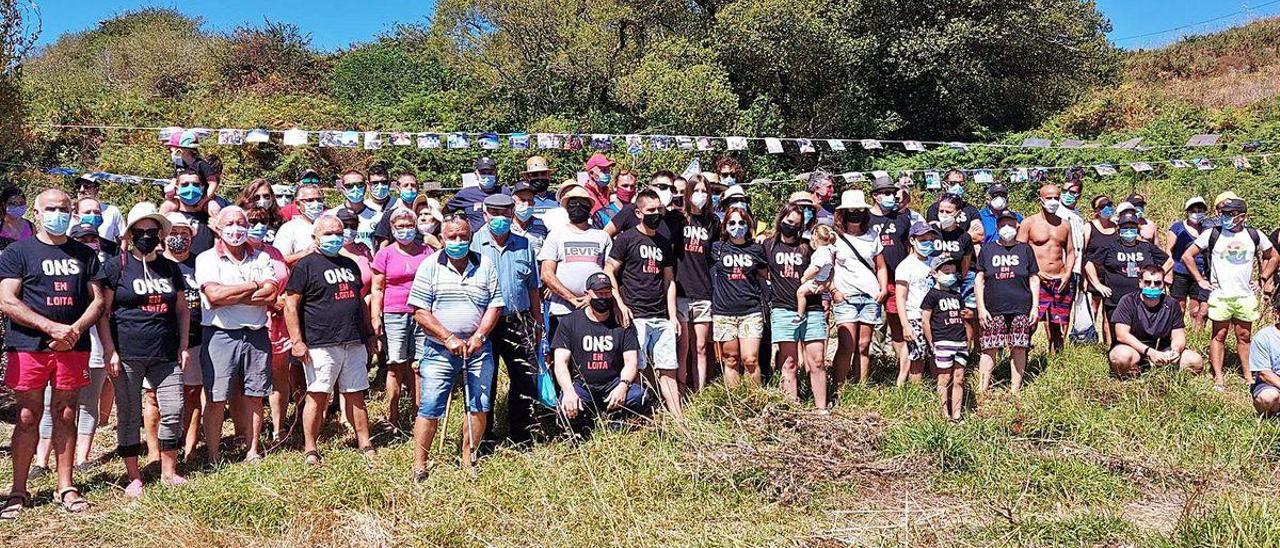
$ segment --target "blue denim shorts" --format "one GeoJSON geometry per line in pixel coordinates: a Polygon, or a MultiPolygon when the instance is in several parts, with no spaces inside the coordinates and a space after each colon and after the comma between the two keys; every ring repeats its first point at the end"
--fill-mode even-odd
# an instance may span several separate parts
{"type": "Polygon", "coordinates": [[[395,364],[406,363],[414,360],[425,342],[425,333],[414,319],[413,314],[405,313],[384,313],[383,322],[386,344],[387,362],[395,364]]]}
{"type": "Polygon", "coordinates": [[[833,304],[832,308],[836,325],[855,323],[870,325],[881,325],[884,320],[884,313],[883,306],[870,296],[864,295],[847,296],[843,302],[833,304]]]}
{"type": "Polygon", "coordinates": [[[794,309],[784,308],[771,308],[770,315],[771,336],[774,342],[807,342],[827,339],[827,329],[825,315],[822,311],[808,311],[801,318],[794,309]]]}
{"type": "Polygon", "coordinates": [[[455,377],[462,371],[466,389],[466,405],[469,412],[487,412],[492,410],[492,397],[495,367],[490,344],[486,342],[479,352],[466,359],[452,354],[442,345],[428,339],[423,347],[423,354],[418,362],[422,393],[418,416],[427,419],[438,419],[444,415],[455,377]]]}

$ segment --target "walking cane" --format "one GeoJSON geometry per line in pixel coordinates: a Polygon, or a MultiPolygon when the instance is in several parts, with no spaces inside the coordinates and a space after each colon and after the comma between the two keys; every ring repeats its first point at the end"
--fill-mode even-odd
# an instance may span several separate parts
{"type": "Polygon", "coordinates": [[[451,411],[452,394],[456,391],[452,389],[447,393],[446,404],[446,408],[444,416],[437,431],[438,452],[443,452],[445,439],[447,436],[447,427],[451,411]]]}

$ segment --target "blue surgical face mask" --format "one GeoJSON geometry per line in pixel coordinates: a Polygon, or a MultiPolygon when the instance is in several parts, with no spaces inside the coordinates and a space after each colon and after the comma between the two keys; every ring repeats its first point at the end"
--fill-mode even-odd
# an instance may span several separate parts
{"type": "Polygon", "coordinates": [[[203,197],[203,190],[200,186],[193,185],[179,187],[176,193],[180,201],[184,204],[189,206],[193,206],[199,203],[203,197]]]}
{"type": "Polygon", "coordinates": [[[1102,218],[1109,219],[1115,215],[1115,210],[1113,206],[1106,206],[1100,210],[1100,214],[1102,218]]]}
{"type": "Polygon", "coordinates": [[[723,186],[727,187],[732,186],[737,183],[735,177],[723,177],[720,182],[723,186]]]}
{"type": "Polygon", "coordinates": [[[100,227],[103,222],[103,218],[101,214],[93,213],[81,214],[79,217],[81,224],[87,224],[96,229],[100,227]]]}
{"type": "Polygon", "coordinates": [[[1139,229],[1135,228],[1121,228],[1119,230],[1120,238],[1126,243],[1130,243],[1134,241],[1138,238],[1139,234],[1139,229]]]}
{"type": "Polygon", "coordinates": [[[934,250],[934,241],[920,241],[915,243],[915,249],[918,254],[924,257],[927,257],[933,254],[934,250]]]}
{"type": "Polygon", "coordinates": [[[1205,219],[1206,215],[1204,212],[1193,212],[1188,215],[1188,220],[1194,223],[1199,224],[1203,223],[1205,219]]]}
{"type": "Polygon", "coordinates": [[[311,202],[307,202],[304,206],[303,213],[310,219],[314,220],[322,214],[325,208],[325,204],[321,201],[315,201],[311,202]]]}
{"type": "Polygon", "coordinates": [[[374,183],[371,188],[371,192],[373,197],[378,200],[386,199],[390,194],[390,186],[386,183],[374,183]]]}
{"type": "Polygon", "coordinates": [[[394,229],[393,232],[394,237],[397,242],[402,244],[406,244],[415,240],[417,235],[417,230],[411,227],[409,228],[402,228],[394,229]]]}
{"type": "Polygon", "coordinates": [[[479,183],[481,187],[486,190],[491,190],[496,187],[497,183],[497,175],[485,175],[481,174],[483,175],[479,175],[479,183]]]}
{"type": "Polygon", "coordinates": [[[268,227],[263,223],[259,223],[250,227],[248,234],[249,240],[253,242],[259,242],[263,241],[268,233],[268,227]]]}
{"type": "Polygon", "coordinates": [[[349,203],[358,203],[363,201],[365,196],[365,187],[362,185],[349,187],[345,191],[345,196],[349,203]]]}
{"type": "Polygon", "coordinates": [[[523,203],[516,205],[514,211],[516,218],[523,222],[526,222],[534,216],[534,210],[530,205],[523,203]]]}
{"type": "Polygon", "coordinates": [[[948,189],[948,193],[954,195],[958,197],[964,197],[965,187],[961,184],[952,184],[948,189]]]}
{"type": "Polygon", "coordinates": [[[504,216],[495,216],[490,219],[488,224],[490,229],[494,235],[501,236],[509,234],[511,223],[511,219],[504,216]]]}
{"type": "Polygon", "coordinates": [[[403,202],[407,205],[411,204],[416,198],[418,193],[417,189],[401,190],[399,195],[402,202],[403,202]]]}
{"type": "Polygon", "coordinates": [[[944,288],[950,288],[954,286],[957,280],[957,275],[953,273],[940,273],[935,277],[939,285],[944,288]]]}
{"type": "Polygon", "coordinates": [[[1076,193],[1069,192],[1061,194],[1061,203],[1066,206],[1071,207],[1075,205],[1078,199],[1078,195],[1076,193]]]}
{"type": "Polygon", "coordinates": [[[606,186],[612,182],[612,175],[608,172],[603,172],[598,176],[597,180],[597,184],[601,186],[606,186]]]}
{"type": "Polygon", "coordinates": [[[1234,216],[1225,214],[1220,216],[1220,225],[1224,230],[1234,232],[1239,228],[1235,220],[1234,216]]]}
{"type": "Polygon", "coordinates": [[[41,223],[46,232],[53,235],[65,235],[70,222],[71,216],[69,212],[51,211],[41,211],[41,223]]]}
{"type": "Polygon", "coordinates": [[[1140,219],[1144,217],[1145,209],[1144,207],[1135,207],[1135,211],[1136,215],[1140,219]]]}
{"type": "Polygon", "coordinates": [[[28,208],[24,205],[18,205],[16,206],[10,206],[5,209],[8,215],[16,218],[20,218],[24,216],[28,208]]]}
{"type": "Polygon", "coordinates": [[[1157,299],[1162,296],[1164,291],[1163,288],[1155,287],[1142,287],[1141,290],[1142,296],[1149,299],[1157,299]]]}
{"type": "Polygon", "coordinates": [[[338,255],[344,245],[344,236],[335,234],[330,235],[324,235],[319,238],[317,246],[321,253],[330,257],[338,255]]]}
{"type": "Polygon", "coordinates": [[[445,252],[448,257],[454,259],[460,259],[466,256],[470,249],[469,243],[465,241],[448,241],[445,246],[445,252]]]}
{"type": "Polygon", "coordinates": [[[718,207],[721,201],[721,197],[718,195],[713,195],[711,198],[711,206],[713,210],[718,207]]]}
{"type": "Polygon", "coordinates": [[[344,243],[350,243],[354,241],[356,237],[356,230],[349,228],[344,228],[342,236],[344,240],[344,243]]]}
{"type": "Polygon", "coordinates": [[[897,200],[896,196],[888,194],[883,194],[877,197],[877,202],[883,210],[894,210],[897,206],[897,200]]]}
{"type": "Polygon", "coordinates": [[[806,227],[812,222],[814,214],[812,210],[808,208],[803,208],[803,223],[806,227]]]}
{"type": "Polygon", "coordinates": [[[733,225],[727,227],[727,231],[732,238],[744,238],[747,232],[747,227],[744,223],[739,225],[733,225]]]}

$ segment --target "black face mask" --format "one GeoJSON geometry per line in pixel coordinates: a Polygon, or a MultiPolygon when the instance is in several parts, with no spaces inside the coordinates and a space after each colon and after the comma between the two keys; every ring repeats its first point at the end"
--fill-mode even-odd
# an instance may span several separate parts
{"type": "Polygon", "coordinates": [[[142,235],[133,239],[133,242],[137,249],[144,254],[148,254],[155,250],[160,245],[160,239],[158,235],[142,235]]]}
{"type": "Polygon", "coordinates": [[[846,218],[847,222],[852,222],[860,224],[866,223],[869,219],[870,213],[865,210],[856,210],[848,214],[846,218]]]}
{"type": "Polygon", "coordinates": [[[544,192],[549,188],[550,181],[545,179],[537,179],[528,182],[530,186],[535,192],[540,193],[544,192]]]}
{"type": "Polygon", "coordinates": [[[800,225],[798,225],[787,223],[780,223],[779,230],[782,235],[788,238],[795,238],[800,234],[802,229],[800,225]]]}
{"type": "Polygon", "coordinates": [[[591,206],[587,204],[575,203],[568,206],[567,211],[570,222],[574,224],[579,224],[587,222],[591,213],[591,206]]]}
{"type": "Polygon", "coordinates": [[[592,310],[600,314],[604,314],[608,313],[612,310],[614,299],[610,298],[602,298],[594,297],[590,299],[590,306],[592,310]]]}
{"type": "Polygon", "coordinates": [[[646,228],[653,230],[658,227],[662,219],[662,213],[652,213],[650,214],[646,214],[642,216],[642,222],[646,228]]]}

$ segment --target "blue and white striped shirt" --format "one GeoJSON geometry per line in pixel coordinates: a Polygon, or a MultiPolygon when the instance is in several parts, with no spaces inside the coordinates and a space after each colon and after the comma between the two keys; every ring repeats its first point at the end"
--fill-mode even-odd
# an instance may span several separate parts
{"type": "MultiPolygon", "coordinates": [[[[416,272],[408,300],[409,306],[430,311],[445,329],[462,339],[470,337],[478,328],[481,320],[487,309],[504,307],[504,302],[498,280],[497,270],[493,262],[474,252],[468,254],[468,260],[463,272],[457,271],[442,249],[422,262],[416,272]]],[[[427,335],[433,342],[444,344],[440,339],[427,335]]]]}

